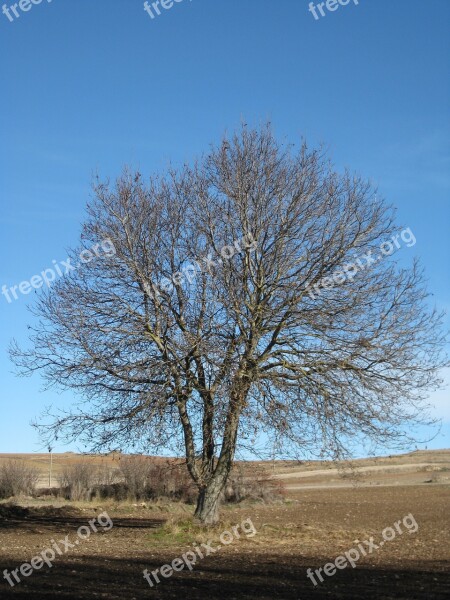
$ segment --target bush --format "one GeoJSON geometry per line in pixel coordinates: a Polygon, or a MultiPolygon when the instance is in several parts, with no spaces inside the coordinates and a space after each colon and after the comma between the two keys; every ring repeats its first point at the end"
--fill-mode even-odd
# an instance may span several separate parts
{"type": "Polygon", "coordinates": [[[92,491],[97,481],[97,470],[95,465],[85,462],[81,462],[65,466],[58,477],[61,493],[65,498],[73,501],[90,500],[92,495],[92,491]]]}
{"type": "Polygon", "coordinates": [[[11,459],[0,466],[0,498],[8,498],[14,496],[18,496],[25,495],[30,496],[35,494],[36,488],[39,478],[39,471],[33,467],[28,466],[18,459],[11,459]]]}
{"type": "Polygon", "coordinates": [[[97,485],[94,489],[94,495],[98,498],[102,500],[112,499],[118,502],[124,501],[129,498],[129,494],[127,486],[124,482],[118,482],[110,484],[104,484],[97,485]]]}
{"type": "Polygon", "coordinates": [[[149,497],[152,474],[152,466],[150,461],[144,457],[138,456],[133,457],[125,457],[120,460],[120,471],[122,476],[130,499],[138,500],[145,499],[149,497]]]}
{"type": "Polygon", "coordinates": [[[283,499],[284,495],[284,487],[281,481],[273,479],[262,467],[253,466],[247,470],[241,465],[235,465],[231,473],[223,495],[225,502],[232,503],[238,503],[244,500],[260,500],[264,502],[272,502],[283,499]]]}
{"type": "Polygon", "coordinates": [[[156,462],[149,458],[141,456],[134,456],[121,459],[120,468],[128,494],[129,499],[138,500],[144,500],[162,498],[192,502],[196,495],[195,489],[189,477],[184,463],[178,464],[168,460],[156,462]]]}
{"type": "Polygon", "coordinates": [[[195,501],[198,492],[188,473],[185,463],[177,463],[169,461],[154,464],[152,472],[152,490],[154,498],[167,498],[173,500],[179,500],[187,503],[191,503],[195,501]]]}
{"type": "Polygon", "coordinates": [[[36,493],[37,498],[57,498],[60,494],[60,490],[57,488],[51,488],[45,487],[47,488],[40,488],[36,493]]]}
{"type": "Polygon", "coordinates": [[[98,465],[86,461],[65,465],[58,477],[58,481],[60,489],[60,493],[64,498],[76,501],[90,500],[96,495],[102,495],[102,490],[106,489],[116,484],[119,477],[119,471],[104,464],[98,465]]]}

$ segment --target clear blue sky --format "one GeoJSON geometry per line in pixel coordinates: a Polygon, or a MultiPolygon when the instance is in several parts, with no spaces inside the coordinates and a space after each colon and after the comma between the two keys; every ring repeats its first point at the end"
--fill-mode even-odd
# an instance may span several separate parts
{"type": "MultiPolygon", "coordinates": [[[[418,242],[412,249],[403,249],[405,261],[421,256],[437,306],[450,309],[449,291],[450,87],[449,0],[359,0],[315,20],[304,0],[183,0],[153,20],[144,12],[142,0],[45,0],[11,21],[0,12],[0,55],[2,90],[0,97],[1,251],[1,285],[12,286],[67,258],[65,248],[76,244],[93,172],[115,177],[125,163],[137,167],[145,175],[164,168],[170,161],[191,160],[243,120],[254,125],[270,119],[277,134],[296,142],[302,134],[313,144],[325,141],[338,168],[349,167],[377,181],[383,195],[397,206],[399,221],[413,230],[418,242]]],[[[30,316],[25,308],[34,293],[9,303],[0,295],[0,358],[1,380],[0,452],[31,452],[39,449],[37,436],[28,424],[48,404],[61,399],[55,392],[40,393],[41,378],[17,379],[5,351],[11,337],[25,342],[30,316]]],[[[450,447],[450,391],[435,395],[436,412],[445,422],[441,435],[428,447],[450,447]]],[[[70,394],[60,401],[70,402],[70,394]]]]}

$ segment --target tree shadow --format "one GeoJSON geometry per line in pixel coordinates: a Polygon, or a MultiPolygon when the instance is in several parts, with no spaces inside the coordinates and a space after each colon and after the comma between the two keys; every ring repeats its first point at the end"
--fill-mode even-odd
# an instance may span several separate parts
{"type": "MultiPolygon", "coordinates": [[[[67,507],[57,508],[53,507],[37,508],[29,508],[13,505],[0,505],[0,529],[10,529],[25,530],[29,533],[43,533],[43,530],[54,531],[60,531],[62,526],[66,529],[71,531],[76,529],[81,526],[86,526],[89,520],[97,516],[93,513],[91,514],[81,515],[78,510],[71,507],[67,507]]],[[[121,528],[158,528],[166,521],[163,519],[127,518],[114,518],[114,527],[121,528]]]]}
{"type": "MultiPolygon", "coordinates": [[[[430,569],[395,569],[361,567],[341,571],[315,587],[306,576],[308,565],[314,570],[318,564],[323,564],[322,558],[284,557],[270,555],[238,554],[210,557],[197,563],[192,571],[182,570],[165,579],[160,575],[160,583],[151,587],[143,577],[144,568],[151,572],[176,558],[168,555],[162,558],[136,559],[103,557],[63,556],[58,558],[52,568],[47,567],[35,572],[28,578],[21,577],[22,581],[12,587],[2,578],[0,582],[0,597],[5,600],[54,599],[72,600],[101,598],[127,600],[135,598],[177,599],[186,597],[193,600],[275,599],[290,600],[308,599],[323,600],[332,598],[348,600],[352,599],[447,600],[450,596],[450,576],[448,572],[430,569]]],[[[0,571],[16,568],[14,561],[1,558],[0,571]]]]}

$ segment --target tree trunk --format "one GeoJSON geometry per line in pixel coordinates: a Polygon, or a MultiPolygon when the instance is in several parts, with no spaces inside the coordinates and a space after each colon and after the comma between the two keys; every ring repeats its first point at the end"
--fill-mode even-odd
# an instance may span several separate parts
{"type": "Polygon", "coordinates": [[[194,517],[197,520],[202,524],[207,525],[215,525],[219,520],[220,497],[223,487],[220,481],[214,481],[213,479],[207,487],[200,490],[197,501],[197,505],[194,517]]]}

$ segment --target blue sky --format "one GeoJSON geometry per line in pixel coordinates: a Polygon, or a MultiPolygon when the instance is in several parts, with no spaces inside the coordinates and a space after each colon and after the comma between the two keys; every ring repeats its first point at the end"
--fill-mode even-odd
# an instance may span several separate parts
{"type": "MultiPolygon", "coordinates": [[[[406,262],[418,255],[423,260],[437,307],[449,310],[450,140],[449,112],[450,100],[450,45],[448,31],[450,4],[447,0],[359,0],[315,20],[304,0],[183,0],[153,20],[145,13],[142,0],[45,0],[11,21],[0,12],[0,56],[2,91],[0,96],[1,248],[1,285],[14,286],[67,257],[66,248],[76,244],[93,173],[115,177],[125,163],[138,168],[145,175],[165,168],[169,162],[191,161],[226,131],[234,130],[243,121],[257,125],[270,119],[277,135],[297,142],[303,134],[311,144],[325,142],[338,169],[348,167],[376,181],[383,196],[398,207],[398,222],[413,229],[418,244],[402,251],[406,262]]],[[[0,362],[1,382],[0,452],[34,452],[41,446],[29,423],[51,402],[70,402],[71,394],[41,393],[41,378],[17,379],[5,351],[12,337],[25,342],[30,318],[26,306],[33,296],[22,296],[10,304],[0,295],[0,362]]],[[[435,414],[445,420],[441,434],[427,447],[450,447],[450,390],[434,395],[435,414]]]]}

